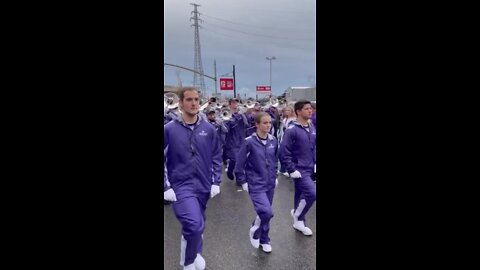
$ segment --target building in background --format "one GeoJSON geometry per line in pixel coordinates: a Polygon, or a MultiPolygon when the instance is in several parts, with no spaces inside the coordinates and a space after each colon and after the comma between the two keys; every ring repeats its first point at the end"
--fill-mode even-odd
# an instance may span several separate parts
{"type": "Polygon", "coordinates": [[[296,101],[301,100],[316,101],[316,87],[290,87],[285,90],[284,94],[287,101],[296,101]]]}
{"type": "Polygon", "coordinates": [[[171,92],[175,92],[177,88],[176,86],[168,85],[164,85],[164,94],[167,93],[171,92]]]}

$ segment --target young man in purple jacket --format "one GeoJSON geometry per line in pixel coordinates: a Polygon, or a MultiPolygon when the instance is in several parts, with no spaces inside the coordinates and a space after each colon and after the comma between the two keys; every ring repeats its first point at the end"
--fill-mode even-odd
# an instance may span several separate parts
{"type": "Polygon", "coordinates": [[[294,181],[295,188],[294,203],[294,208],[291,212],[293,219],[293,227],[305,235],[312,235],[312,230],[305,225],[305,215],[316,200],[316,188],[311,178],[316,168],[316,158],[315,154],[316,148],[316,130],[308,121],[312,115],[312,108],[309,101],[299,101],[294,104],[294,109],[297,116],[297,121],[293,122],[286,130],[280,146],[279,155],[281,163],[294,181]]]}
{"type": "Polygon", "coordinates": [[[245,114],[238,112],[238,99],[229,99],[229,108],[232,115],[231,119],[225,122],[224,123],[228,131],[226,135],[225,142],[225,146],[226,156],[229,161],[227,167],[227,176],[230,180],[234,180],[234,176],[233,171],[235,166],[236,160],[236,156],[243,141],[246,137],[246,131],[249,126],[247,118],[245,114]]]}
{"type": "Polygon", "coordinates": [[[173,201],[173,210],[182,227],[180,264],[187,270],[205,269],[205,261],[201,255],[203,248],[202,234],[205,228],[205,212],[208,199],[220,193],[221,173],[221,151],[218,136],[214,126],[198,116],[199,102],[199,95],[196,88],[181,88],[179,92],[179,104],[182,110],[181,116],[165,125],[164,130],[164,200],[173,201]]]}
{"type": "Polygon", "coordinates": [[[269,235],[269,223],[273,215],[272,206],[274,190],[279,181],[276,178],[277,174],[278,154],[278,143],[276,138],[268,133],[270,131],[272,123],[271,117],[265,112],[256,113],[255,120],[257,129],[255,133],[245,139],[238,153],[236,165],[234,170],[237,182],[241,184],[243,189],[248,192],[252,201],[255,210],[257,214],[249,233],[251,244],[256,248],[262,245],[262,250],[268,253],[272,251],[269,235]]]}

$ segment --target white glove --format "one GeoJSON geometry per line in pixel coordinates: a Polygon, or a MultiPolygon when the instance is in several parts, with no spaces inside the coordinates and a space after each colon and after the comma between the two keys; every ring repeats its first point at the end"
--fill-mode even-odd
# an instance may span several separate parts
{"type": "Polygon", "coordinates": [[[314,173],[316,173],[316,163],[314,166],[314,173]]]}
{"type": "Polygon", "coordinates": [[[211,190],[211,198],[212,198],[220,193],[220,187],[217,185],[212,185],[211,190]]]}
{"type": "Polygon", "coordinates": [[[275,182],[275,187],[279,186],[278,185],[278,179],[276,179],[275,182]]]}
{"type": "Polygon", "coordinates": [[[173,189],[169,188],[171,189],[168,189],[168,190],[164,192],[164,200],[169,201],[177,201],[176,195],[173,189]]]}
{"type": "Polygon", "coordinates": [[[242,188],[243,190],[248,192],[249,191],[248,188],[248,183],[244,183],[243,185],[242,183],[242,188]]]}
{"type": "Polygon", "coordinates": [[[293,178],[300,178],[302,177],[301,173],[297,170],[296,170],[292,173],[290,173],[290,177],[293,178]]]}

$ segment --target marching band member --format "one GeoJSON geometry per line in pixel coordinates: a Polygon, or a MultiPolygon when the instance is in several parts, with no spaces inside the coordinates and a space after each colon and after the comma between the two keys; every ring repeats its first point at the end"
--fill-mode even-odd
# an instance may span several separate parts
{"type": "Polygon", "coordinates": [[[222,149],[225,143],[225,138],[228,131],[228,130],[225,125],[221,120],[219,120],[216,114],[217,113],[215,109],[211,108],[207,116],[208,120],[215,128],[219,136],[220,144],[220,145],[222,149]]]}
{"type": "Polygon", "coordinates": [[[234,180],[234,176],[233,171],[235,167],[236,158],[236,154],[238,153],[240,146],[246,136],[246,130],[248,127],[248,121],[245,115],[238,113],[238,100],[234,98],[229,100],[229,108],[232,115],[231,119],[225,122],[225,125],[228,129],[228,133],[226,134],[225,145],[226,156],[228,160],[227,171],[227,176],[230,180],[234,180]]]}
{"type": "Polygon", "coordinates": [[[198,116],[199,102],[199,94],[195,88],[188,87],[179,89],[179,102],[182,112],[181,116],[164,126],[164,200],[173,201],[173,210],[182,227],[180,264],[184,266],[184,270],[205,269],[205,261],[201,255],[203,248],[202,234],[205,228],[205,211],[208,200],[220,193],[221,173],[221,153],[218,136],[213,126],[198,116]]]}
{"type": "Polygon", "coordinates": [[[271,218],[273,217],[272,204],[275,188],[278,183],[276,177],[278,158],[278,143],[276,138],[268,133],[271,128],[271,117],[265,112],[256,113],[255,120],[257,129],[255,133],[245,139],[238,153],[234,172],[238,183],[240,183],[245,191],[249,192],[250,197],[257,215],[253,223],[249,233],[251,244],[256,248],[262,245],[262,250],[268,253],[272,251],[268,234],[270,226],[269,225],[271,218]]]}
{"type": "Polygon", "coordinates": [[[280,123],[280,126],[278,134],[279,135],[278,137],[280,143],[281,141],[285,131],[290,125],[292,122],[296,120],[296,117],[292,106],[288,106],[282,109],[282,119],[280,123]]]}
{"type": "Polygon", "coordinates": [[[311,121],[314,127],[316,128],[316,104],[312,104],[312,116],[311,121]]]}
{"type": "MultiPolygon", "coordinates": [[[[292,106],[288,106],[282,109],[282,118],[278,132],[278,136],[277,137],[280,143],[281,143],[285,131],[287,127],[289,127],[292,122],[296,120],[295,114],[292,106]]],[[[285,175],[285,176],[289,176],[289,175],[285,170],[284,166],[280,163],[280,168],[279,173],[281,173],[285,175]]]]}
{"type": "Polygon", "coordinates": [[[174,107],[176,108],[169,109],[169,110],[164,118],[164,125],[165,125],[171,121],[178,118],[180,114],[178,110],[178,107],[174,107]]]}
{"type": "Polygon", "coordinates": [[[280,121],[280,116],[276,107],[272,106],[271,106],[267,108],[266,112],[271,116],[272,120],[273,133],[276,138],[278,139],[277,135],[279,127],[280,121]]]}
{"type": "Polygon", "coordinates": [[[290,210],[293,218],[293,227],[305,235],[312,235],[312,230],[305,225],[305,216],[308,211],[316,200],[316,189],[314,184],[311,179],[312,175],[315,171],[316,163],[315,150],[316,152],[316,132],[314,127],[308,121],[312,115],[312,109],[310,101],[299,101],[294,104],[294,109],[297,116],[297,121],[287,128],[280,146],[279,155],[282,164],[292,179],[294,179],[295,190],[294,201],[294,209],[290,210]]]}
{"type": "MultiPolygon", "coordinates": [[[[312,104],[312,110],[313,108],[311,122],[315,128],[316,130],[316,104],[312,104]]],[[[312,174],[312,179],[316,184],[316,164],[315,166],[315,170],[313,176],[312,174]]]]}
{"type": "MultiPolygon", "coordinates": [[[[256,117],[255,117],[260,111],[261,113],[261,107],[259,103],[256,103],[254,108],[249,112],[251,113],[247,115],[247,120],[248,118],[250,123],[251,123],[249,128],[247,128],[246,133],[246,137],[250,136],[255,133],[257,129],[256,124],[256,120],[255,122],[256,117]]],[[[274,128],[273,123],[272,123],[270,131],[268,133],[272,135],[274,135],[274,128]]],[[[271,117],[273,120],[272,116],[271,117]]]]}
{"type": "Polygon", "coordinates": [[[249,125],[246,131],[246,135],[247,137],[252,135],[252,134],[256,132],[256,128],[255,115],[261,111],[261,107],[259,103],[255,103],[253,108],[249,108],[246,113],[249,125]]]}

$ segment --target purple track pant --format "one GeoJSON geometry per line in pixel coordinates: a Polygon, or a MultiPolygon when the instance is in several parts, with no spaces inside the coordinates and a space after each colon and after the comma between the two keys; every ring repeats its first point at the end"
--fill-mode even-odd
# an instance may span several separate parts
{"type": "Polygon", "coordinates": [[[183,198],[173,203],[173,208],[175,215],[181,224],[182,226],[182,234],[187,242],[185,253],[185,259],[184,266],[193,263],[198,253],[202,253],[203,247],[203,241],[202,237],[205,227],[205,212],[210,193],[205,194],[183,198]]]}
{"type": "Polygon", "coordinates": [[[295,213],[300,221],[305,221],[305,215],[314,203],[316,199],[316,187],[311,178],[310,174],[306,172],[301,172],[303,178],[294,179],[295,190],[294,197],[294,209],[295,213]]]}
{"type": "Polygon", "coordinates": [[[270,191],[257,193],[251,190],[249,194],[251,199],[255,210],[260,218],[260,225],[258,229],[254,233],[253,239],[260,239],[260,244],[267,244],[271,241],[268,235],[269,231],[269,222],[273,216],[272,205],[274,193],[274,188],[268,190],[270,191]]]}

